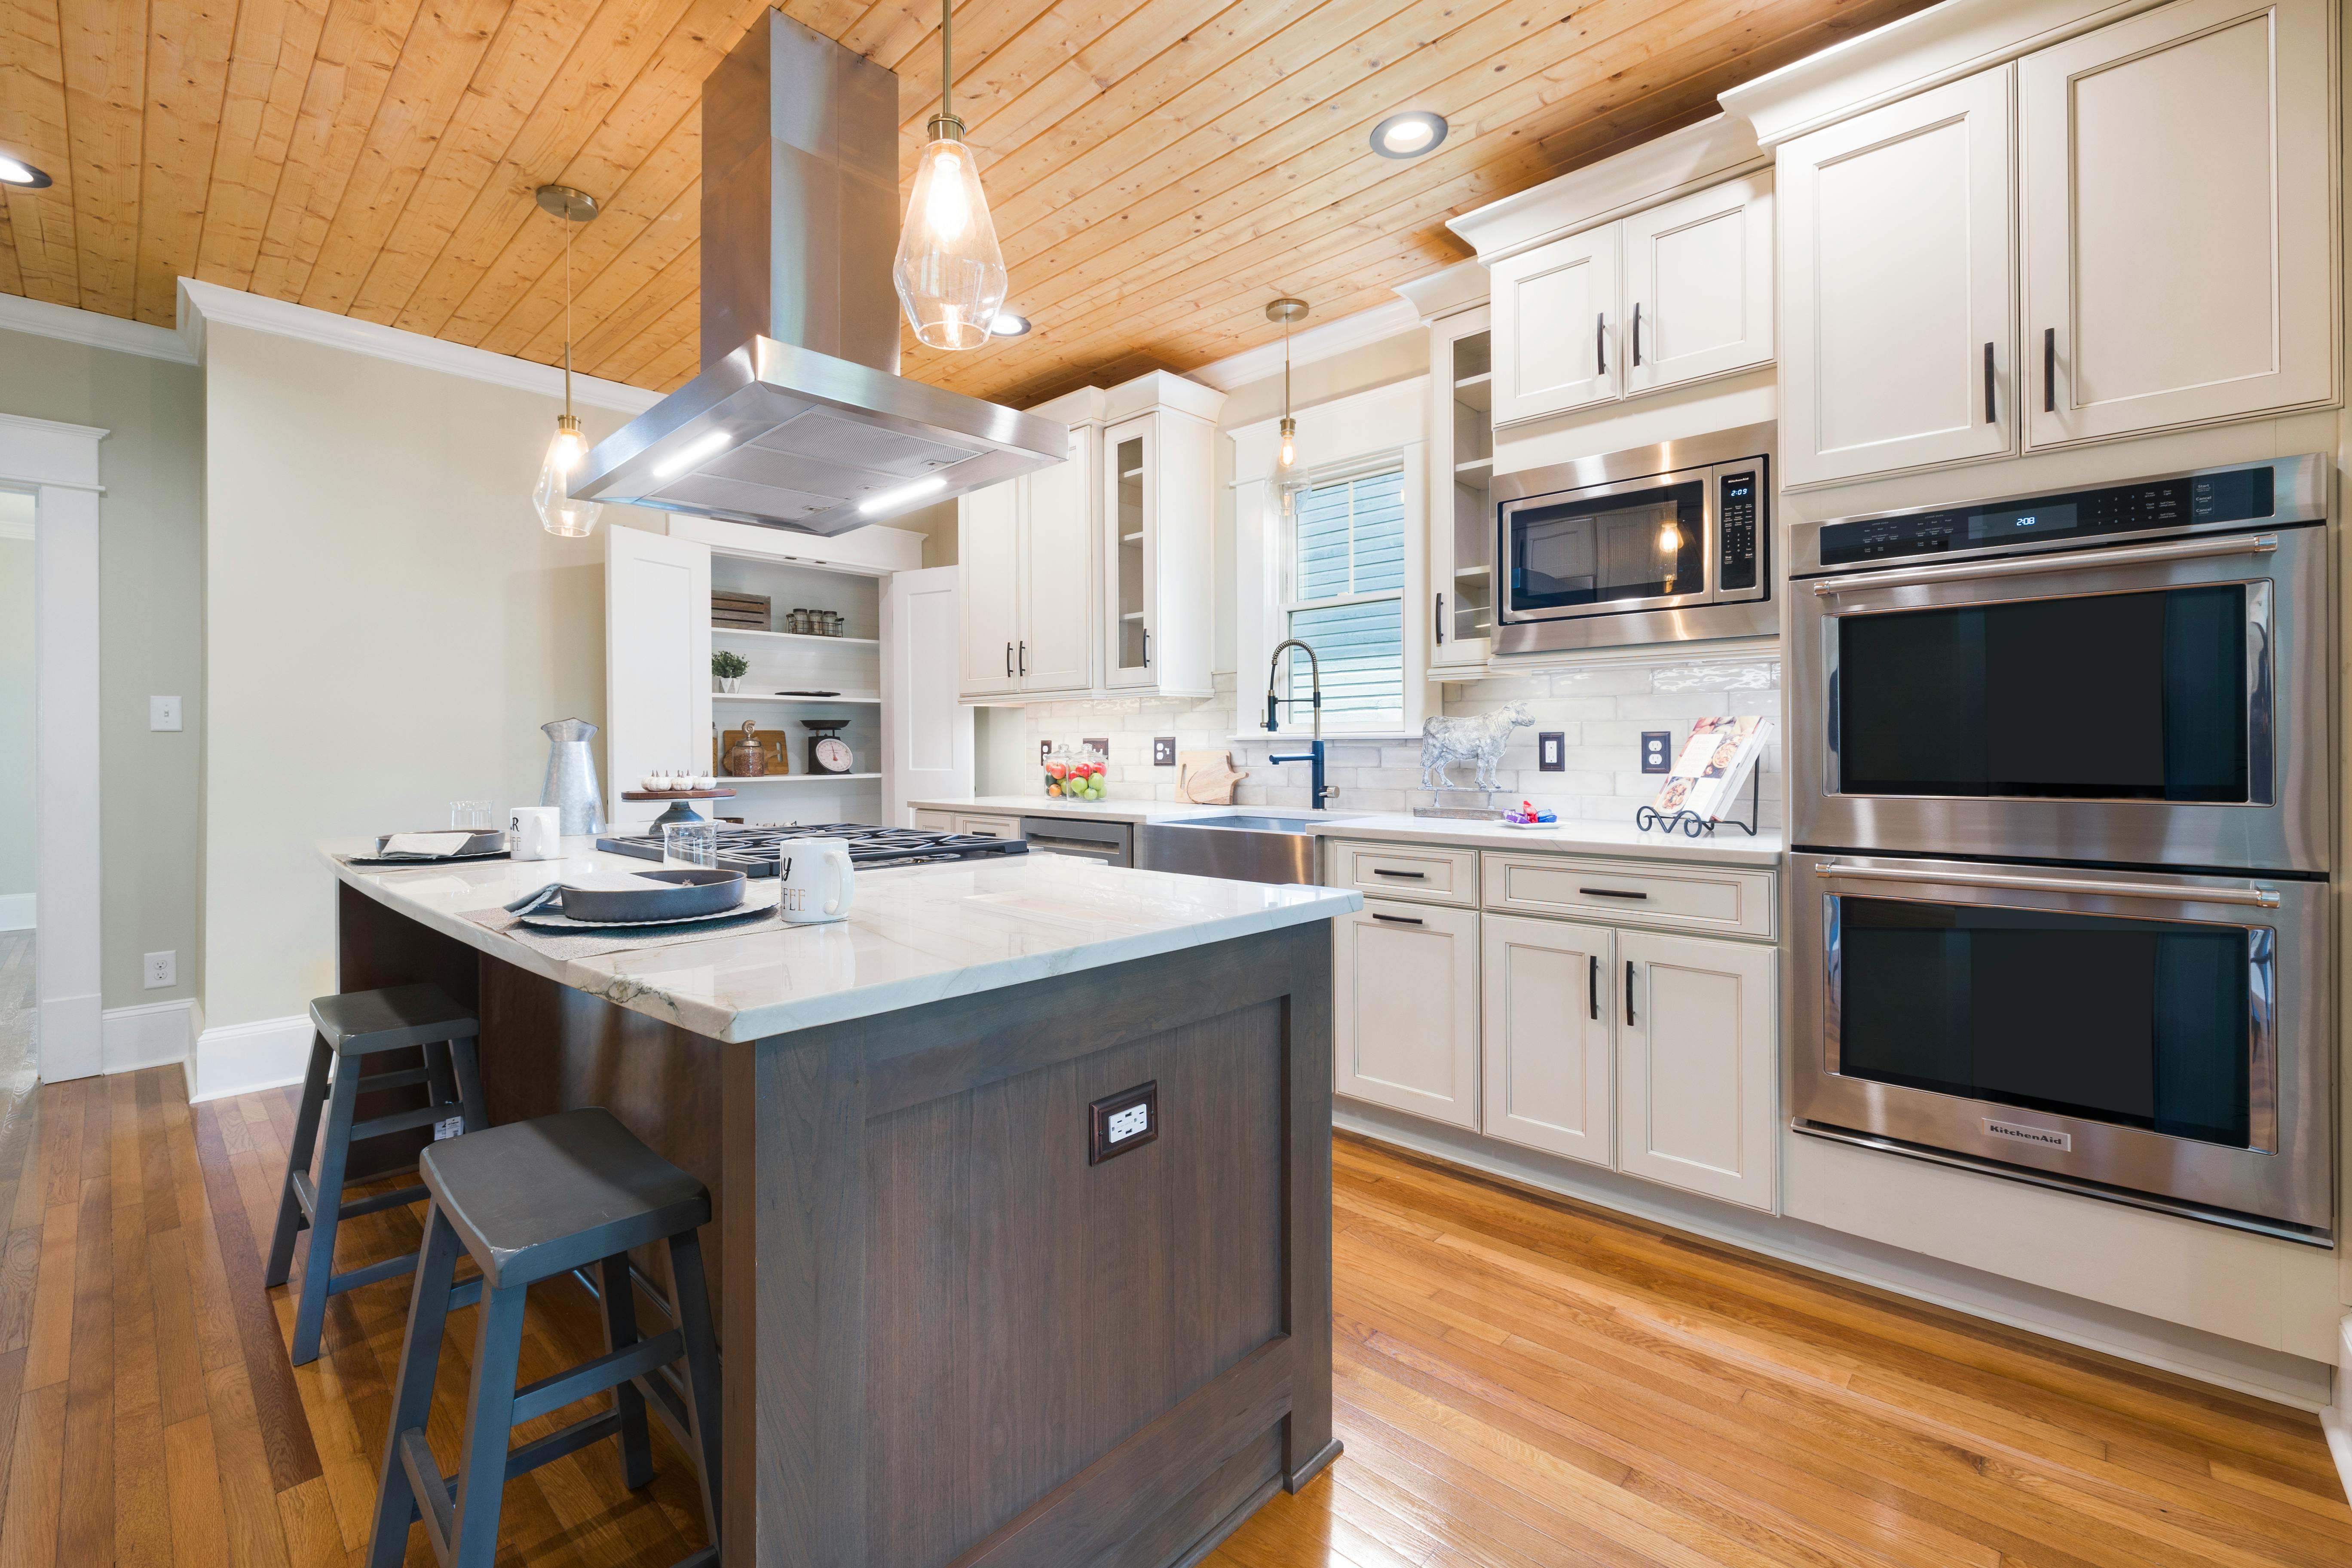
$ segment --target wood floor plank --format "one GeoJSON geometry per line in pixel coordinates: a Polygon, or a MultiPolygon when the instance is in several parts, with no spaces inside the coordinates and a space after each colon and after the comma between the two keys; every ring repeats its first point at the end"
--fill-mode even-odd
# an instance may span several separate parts
{"type": "Polygon", "coordinates": [[[164,1439],[173,1550],[171,1568],[225,1568],[232,1561],[222,1506],[220,1480],[210,1419],[202,1415],[166,1427],[164,1439]]]}
{"type": "MultiPolygon", "coordinates": [[[[115,1555],[114,1451],[116,1352],[110,1182],[103,1173],[85,1180],[78,1226],[73,1305],[74,1320],[68,1386],[58,1549],[61,1561],[69,1564],[107,1563],[115,1555]]],[[[104,1098],[94,1094],[89,1102],[94,1123],[105,1106],[104,1098]]]]}
{"type": "Polygon", "coordinates": [[[79,1206],[78,1202],[57,1205],[47,1212],[40,1226],[41,1249],[37,1277],[25,1382],[29,1390],[64,1382],[68,1373],[73,1322],[73,1273],[79,1206]]]}
{"type": "Polygon", "coordinates": [[[20,1397],[5,1505],[0,1508],[0,1568],[47,1568],[57,1562],[58,1526],[63,1446],[56,1440],[65,1420],[68,1389],[61,1383],[29,1390],[20,1397]]]}

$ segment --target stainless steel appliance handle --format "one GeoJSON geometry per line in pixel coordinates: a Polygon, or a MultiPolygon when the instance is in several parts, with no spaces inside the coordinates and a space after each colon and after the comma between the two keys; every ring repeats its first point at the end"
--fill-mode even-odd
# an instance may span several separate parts
{"type": "Polygon", "coordinates": [[[1875,572],[1814,583],[1813,591],[1818,597],[1900,586],[1988,579],[2110,566],[2124,566],[2276,552],[2279,541],[2274,533],[2215,537],[2160,544],[2082,552],[2062,552],[2028,557],[1875,572]]]}
{"type": "Polygon", "coordinates": [[[2278,891],[2249,884],[2237,887],[2211,888],[2167,883],[2126,883],[2093,879],[1908,868],[1855,867],[1832,861],[1817,864],[1814,870],[1819,878],[1943,885],[2010,890],[2127,897],[2169,901],[2238,904],[2264,908],[2277,908],[2281,902],[2278,891]]]}

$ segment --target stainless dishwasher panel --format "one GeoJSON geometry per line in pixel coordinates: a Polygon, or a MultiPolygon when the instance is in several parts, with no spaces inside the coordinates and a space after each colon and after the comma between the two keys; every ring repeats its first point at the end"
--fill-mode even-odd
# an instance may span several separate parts
{"type": "Polygon", "coordinates": [[[1023,817],[1019,826],[1032,853],[1068,856],[1121,867],[1133,866],[1133,826],[1124,823],[1075,821],[1066,817],[1023,817]]]}

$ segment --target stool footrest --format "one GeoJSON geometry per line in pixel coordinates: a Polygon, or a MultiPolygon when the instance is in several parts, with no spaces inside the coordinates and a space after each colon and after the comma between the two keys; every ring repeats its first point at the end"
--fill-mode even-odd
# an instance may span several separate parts
{"type": "Polygon", "coordinates": [[[609,1410],[568,1425],[547,1436],[509,1451],[506,1463],[506,1477],[509,1480],[595,1442],[618,1434],[622,1426],[618,1410],[609,1410]]]}
{"type": "Polygon", "coordinates": [[[420,1427],[400,1433],[395,1439],[399,1459],[418,1505],[417,1511],[439,1562],[449,1562],[455,1514],[451,1482],[443,1477],[420,1427]]]}
{"type": "Polygon", "coordinates": [[[413,1271],[418,1263],[415,1253],[404,1254],[355,1269],[333,1275],[329,1280],[327,1289],[330,1296],[413,1271]]]}
{"type": "Polygon", "coordinates": [[[675,1330],[607,1352],[563,1372],[516,1390],[510,1424],[520,1426],[574,1402],[640,1376],[684,1354],[684,1336],[675,1330]]]}
{"type": "Polygon", "coordinates": [[[360,1079],[357,1088],[361,1093],[429,1082],[429,1069],[418,1068],[366,1076],[360,1079]]]}
{"type": "Polygon", "coordinates": [[[348,1134],[353,1142],[372,1139],[390,1133],[429,1125],[459,1112],[457,1106],[430,1105],[409,1110],[391,1113],[354,1124],[348,1134]]]}
{"type": "Polygon", "coordinates": [[[403,1206],[425,1199],[429,1194],[428,1189],[420,1184],[366,1195],[343,1203],[338,1211],[340,1218],[345,1220],[387,1209],[403,1206]]]}

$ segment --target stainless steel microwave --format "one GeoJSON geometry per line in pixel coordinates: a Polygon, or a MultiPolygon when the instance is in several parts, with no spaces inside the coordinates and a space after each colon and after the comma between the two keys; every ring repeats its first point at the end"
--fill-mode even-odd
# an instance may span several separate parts
{"type": "Polygon", "coordinates": [[[1777,426],[1766,423],[1498,477],[1496,480],[1495,650],[1503,653],[1774,634],[1779,621],[1771,598],[1771,466],[1777,426]]]}
{"type": "Polygon", "coordinates": [[[2333,867],[2335,774],[2326,459],[2311,456],[2151,478],[2125,485],[1791,527],[1790,789],[1793,842],[1806,847],[2322,873],[2333,867]]]}

